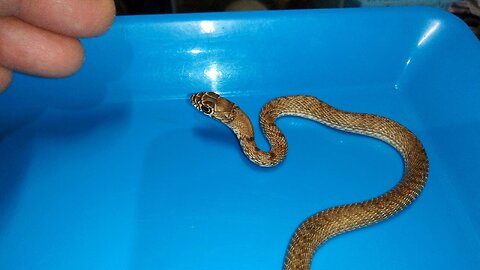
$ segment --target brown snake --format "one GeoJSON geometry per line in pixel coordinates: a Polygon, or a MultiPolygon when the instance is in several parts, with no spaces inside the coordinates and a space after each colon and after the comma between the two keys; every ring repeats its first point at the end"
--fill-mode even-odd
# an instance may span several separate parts
{"type": "Polygon", "coordinates": [[[421,143],[413,133],[398,123],[385,117],[369,114],[347,112],[335,108],[312,96],[288,96],[275,99],[265,105],[260,114],[260,120],[261,126],[271,146],[270,151],[264,152],[256,146],[252,124],[247,115],[235,104],[213,92],[205,92],[191,95],[191,103],[203,113],[224,123],[235,133],[246,156],[253,162],[264,167],[275,166],[285,158],[287,151],[287,143],[285,137],[275,123],[276,118],[287,115],[298,116],[314,120],[331,127],[344,131],[373,137],[381,140],[393,146],[402,156],[404,160],[404,172],[403,177],[399,183],[389,191],[375,198],[361,202],[339,206],[321,211],[306,219],[298,228],[291,239],[284,263],[284,270],[310,269],[311,262],[314,254],[318,247],[336,235],[352,230],[373,224],[391,217],[402,210],[416,199],[426,183],[428,172],[428,159],[425,151],[421,143]]]}

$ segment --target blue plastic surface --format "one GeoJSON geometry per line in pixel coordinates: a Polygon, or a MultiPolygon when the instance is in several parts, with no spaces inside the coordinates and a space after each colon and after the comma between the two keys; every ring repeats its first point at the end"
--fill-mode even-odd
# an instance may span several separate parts
{"type": "MultiPolygon", "coordinates": [[[[16,73],[12,88],[0,96],[0,269],[281,269],[287,244],[296,227],[311,214],[331,206],[367,199],[385,192],[401,178],[402,159],[391,147],[374,139],[343,133],[307,120],[290,117],[277,121],[289,141],[289,155],[280,166],[269,169],[257,168],[243,156],[233,134],[222,124],[200,114],[189,104],[188,95],[200,91],[217,91],[232,99],[251,116],[258,133],[258,111],[269,99],[286,94],[310,94],[344,110],[380,114],[400,122],[416,133],[426,147],[431,167],[429,182],[418,200],[404,212],[383,223],[336,237],[320,249],[314,258],[313,269],[478,269],[480,264],[480,164],[478,159],[480,122],[480,44],[461,21],[446,13],[429,8],[394,8],[390,9],[358,9],[120,17],[108,33],[98,38],[83,40],[86,50],[86,64],[79,73],[67,79],[43,79],[16,73]]],[[[258,136],[260,147],[267,149],[265,138],[258,136]]]]}

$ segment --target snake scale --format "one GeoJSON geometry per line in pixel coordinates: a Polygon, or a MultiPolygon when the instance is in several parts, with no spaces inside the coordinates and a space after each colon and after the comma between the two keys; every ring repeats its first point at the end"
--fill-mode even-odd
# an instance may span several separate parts
{"type": "Polygon", "coordinates": [[[192,105],[205,114],[224,123],[235,133],[244,152],[251,161],[261,166],[268,167],[276,165],[284,159],[287,153],[287,141],[275,122],[278,117],[289,115],[311,119],[336,129],[377,138],[393,146],[402,155],[404,162],[404,172],[401,181],[389,191],[379,196],[369,200],[330,208],[319,212],[308,218],[298,227],[290,241],[286,256],[284,260],[284,270],[291,270],[310,269],[311,261],[316,250],[329,239],[339,234],[376,223],[391,217],[402,210],[416,199],[426,183],[428,172],[428,159],[423,146],[414,134],[399,123],[381,116],[370,114],[346,112],[333,107],[312,96],[289,96],[273,99],[262,108],[260,115],[260,121],[261,127],[271,146],[270,151],[266,152],[259,149],[255,143],[253,127],[248,117],[237,105],[213,92],[202,92],[191,95],[192,105]]]}

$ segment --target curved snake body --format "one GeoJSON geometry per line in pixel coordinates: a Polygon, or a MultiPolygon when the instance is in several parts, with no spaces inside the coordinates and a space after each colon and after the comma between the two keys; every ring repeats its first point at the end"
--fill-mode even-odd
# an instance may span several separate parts
{"type": "Polygon", "coordinates": [[[260,118],[261,127],[271,146],[270,151],[264,152],[256,146],[252,124],[247,115],[235,104],[213,92],[204,92],[191,95],[191,101],[194,106],[205,114],[222,122],[232,129],[236,135],[245,154],[253,162],[261,166],[274,166],[285,158],[287,151],[287,141],[275,122],[278,117],[289,115],[302,117],[314,120],[336,129],[377,138],[393,146],[402,156],[404,160],[404,172],[403,177],[399,183],[389,191],[375,198],[362,202],[334,207],[317,213],[305,220],[298,228],[291,239],[284,263],[284,270],[291,270],[310,269],[311,262],[314,254],[318,247],[334,236],[344,232],[367,226],[389,218],[402,210],[416,199],[425,185],[428,174],[428,159],[425,151],[421,143],[413,133],[395,121],[378,115],[346,112],[335,108],[311,96],[288,96],[275,99],[266,104],[261,111],[260,118]]]}

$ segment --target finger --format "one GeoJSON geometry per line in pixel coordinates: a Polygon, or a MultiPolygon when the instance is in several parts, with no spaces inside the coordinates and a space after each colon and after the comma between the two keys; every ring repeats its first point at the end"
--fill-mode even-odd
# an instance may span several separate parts
{"type": "Polygon", "coordinates": [[[14,17],[0,17],[0,64],[10,69],[16,70],[41,76],[54,77],[60,77],[70,75],[80,67],[83,62],[83,48],[78,40],[51,32],[26,23],[14,17]]]}
{"type": "Polygon", "coordinates": [[[7,4],[0,4],[0,10],[5,6],[4,16],[9,15],[15,16],[30,23],[52,31],[75,37],[83,37],[96,36],[106,31],[112,23],[115,15],[115,6],[113,0],[42,0],[30,1],[8,0],[3,0],[7,4]]]}
{"type": "Polygon", "coordinates": [[[0,93],[2,93],[8,87],[11,82],[12,76],[12,71],[4,67],[0,66],[0,93]]]}

